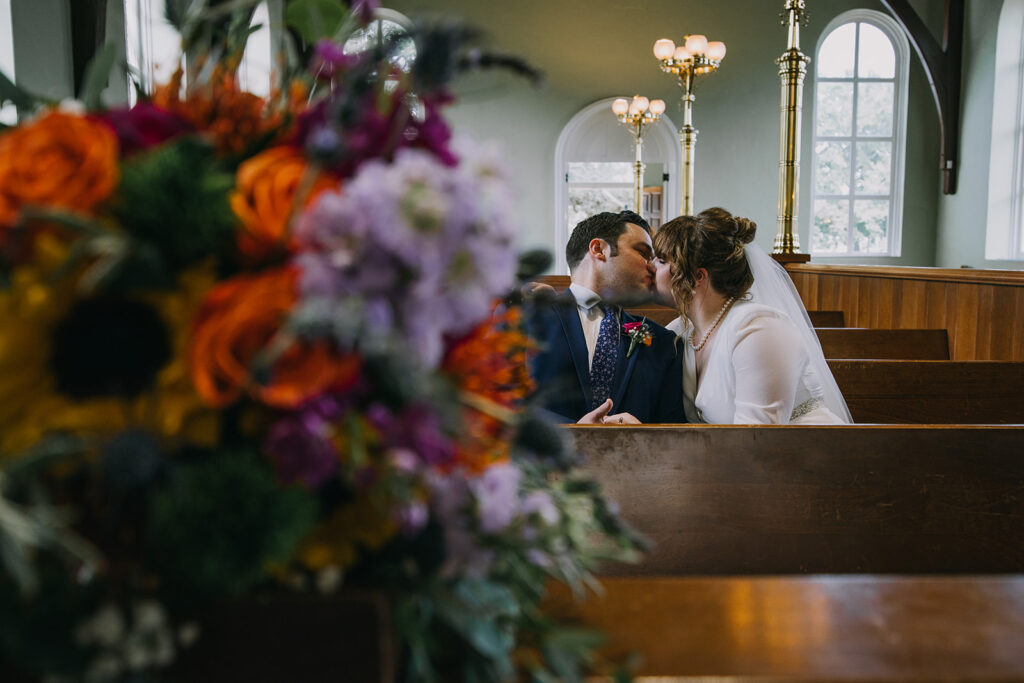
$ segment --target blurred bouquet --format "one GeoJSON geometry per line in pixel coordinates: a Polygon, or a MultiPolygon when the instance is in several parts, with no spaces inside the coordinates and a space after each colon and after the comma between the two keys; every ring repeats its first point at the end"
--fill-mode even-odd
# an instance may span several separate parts
{"type": "MultiPolygon", "coordinates": [[[[395,43],[387,41],[361,54],[346,54],[339,43],[368,19],[369,2],[338,9],[324,41],[322,2],[294,2],[288,13],[308,59],[266,100],[240,89],[235,73],[248,30],[248,11],[215,12],[200,2],[168,2],[168,16],[180,29],[192,66],[128,109],[103,109],[98,94],[106,51],[95,60],[80,104],[35,104],[34,114],[0,136],[0,474],[0,655],[26,672],[105,681],[159,671],[202,631],[201,608],[207,602],[281,591],[332,592],[354,585],[383,589],[391,599],[410,680],[431,680],[453,661],[464,680],[503,680],[520,668],[538,677],[574,678],[591,641],[567,636],[537,610],[551,577],[583,588],[596,561],[635,554],[636,542],[591,483],[572,474],[573,454],[558,430],[522,408],[531,385],[523,361],[531,342],[520,331],[516,310],[494,307],[517,283],[514,208],[504,170],[492,149],[454,144],[440,110],[451,100],[447,82],[465,68],[497,65],[528,73],[522,62],[472,49],[473,31],[449,24],[412,29],[417,56],[404,70],[392,65],[395,43]]],[[[33,100],[3,77],[1,94],[27,108],[33,100]]]]}

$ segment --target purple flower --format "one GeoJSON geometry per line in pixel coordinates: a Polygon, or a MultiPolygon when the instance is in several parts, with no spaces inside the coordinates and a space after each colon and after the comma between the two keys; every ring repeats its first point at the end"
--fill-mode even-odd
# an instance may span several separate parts
{"type": "Polygon", "coordinates": [[[422,463],[433,466],[449,462],[454,455],[454,446],[451,440],[442,432],[439,419],[434,411],[424,404],[415,404],[405,409],[400,415],[396,415],[383,405],[374,403],[367,412],[367,418],[381,433],[384,446],[393,449],[404,449],[416,454],[422,463]]]}
{"type": "Polygon", "coordinates": [[[351,9],[354,15],[358,18],[361,23],[366,24],[370,22],[374,17],[375,12],[380,5],[379,0],[351,0],[351,9]]]}
{"type": "Polygon", "coordinates": [[[509,526],[519,510],[519,486],[523,473],[512,463],[496,464],[489,468],[479,478],[469,481],[476,501],[480,527],[483,532],[489,534],[497,533],[509,526]]]}
{"type": "Polygon", "coordinates": [[[521,513],[525,516],[533,514],[537,514],[546,525],[551,526],[555,524],[559,521],[560,515],[559,511],[549,493],[539,490],[531,491],[524,499],[521,508],[521,513]]]}
{"type": "Polygon", "coordinates": [[[322,397],[311,402],[298,411],[279,420],[270,427],[263,443],[263,449],[274,463],[279,480],[287,484],[298,481],[310,488],[318,488],[333,476],[338,471],[339,453],[331,439],[332,423],[341,417],[342,409],[337,401],[329,397],[322,397]]]}
{"type": "Polygon", "coordinates": [[[407,537],[412,537],[419,533],[426,525],[429,519],[429,511],[427,505],[421,501],[413,501],[402,505],[398,508],[397,512],[399,524],[403,534],[407,537]]]}
{"type": "Polygon", "coordinates": [[[314,77],[318,79],[330,80],[340,73],[350,69],[360,61],[360,56],[356,54],[346,54],[342,46],[327,39],[318,41],[315,46],[310,69],[314,77]]]}
{"type": "Polygon", "coordinates": [[[122,157],[126,157],[193,131],[192,125],[175,114],[159,108],[148,102],[140,101],[134,107],[111,109],[97,115],[97,118],[111,127],[117,135],[122,157]]]}
{"type": "Polygon", "coordinates": [[[303,270],[301,285],[303,297],[331,301],[334,305],[321,307],[335,319],[347,321],[349,337],[339,333],[339,341],[346,345],[357,339],[377,344],[391,334],[401,338],[425,366],[433,367],[442,359],[446,339],[465,334],[490,314],[492,302],[514,286],[516,261],[513,245],[515,236],[514,207],[505,174],[494,150],[466,147],[455,169],[440,163],[434,155],[416,150],[400,150],[392,164],[378,159],[367,162],[341,193],[326,193],[299,219],[296,235],[302,250],[296,261],[303,270]],[[364,301],[362,328],[352,334],[352,301],[364,301]]]}

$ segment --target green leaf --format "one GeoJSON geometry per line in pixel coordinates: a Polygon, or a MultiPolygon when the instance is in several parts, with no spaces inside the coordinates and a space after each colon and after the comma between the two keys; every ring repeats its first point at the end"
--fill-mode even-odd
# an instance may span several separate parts
{"type": "Polygon", "coordinates": [[[346,7],[338,0],[296,0],[288,5],[286,12],[286,23],[298,32],[302,38],[307,44],[311,45],[323,38],[328,38],[334,36],[342,26],[348,14],[346,7]]]}
{"type": "Polygon", "coordinates": [[[29,110],[34,108],[38,102],[38,98],[20,87],[7,77],[4,73],[0,72],[0,105],[6,102],[10,102],[20,109],[29,110]]]}
{"type": "Polygon", "coordinates": [[[96,110],[102,108],[101,95],[102,91],[107,87],[113,67],[117,58],[117,46],[113,43],[107,43],[92,59],[86,68],[83,84],[79,97],[85,105],[88,110],[96,110]]]}

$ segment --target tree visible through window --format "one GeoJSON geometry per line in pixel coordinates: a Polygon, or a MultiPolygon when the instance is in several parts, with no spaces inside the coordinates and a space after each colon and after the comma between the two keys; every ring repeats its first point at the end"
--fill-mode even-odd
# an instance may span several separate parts
{"type": "Polygon", "coordinates": [[[567,229],[570,234],[574,226],[583,219],[598,213],[606,211],[617,212],[634,206],[634,174],[631,162],[568,162],[568,196],[567,229]]]}
{"type": "Polygon", "coordinates": [[[878,13],[860,10],[841,16],[825,34],[817,49],[816,66],[812,177],[813,217],[811,229],[811,253],[825,255],[899,255],[902,200],[907,59],[906,41],[888,18],[878,13]]]}

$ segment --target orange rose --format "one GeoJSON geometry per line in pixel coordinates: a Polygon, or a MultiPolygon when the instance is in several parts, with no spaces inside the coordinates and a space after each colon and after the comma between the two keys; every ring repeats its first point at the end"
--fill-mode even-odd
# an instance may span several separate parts
{"type": "Polygon", "coordinates": [[[298,271],[291,267],[250,275],[242,275],[222,283],[210,291],[196,319],[189,357],[192,379],[201,397],[214,406],[225,406],[238,399],[244,390],[263,403],[276,407],[290,408],[327,391],[348,386],[358,377],[360,362],[356,356],[340,356],[327,342],[309,343],[293,341],[274,358],[267,377],[253,378],[253,370],[259,356],[280,339],[281,326],[295,304],[298,271]]]}
{"type": "Polygon", "coordinates": [[[14,223],[22,206],[35,205],[87,212],[111,195],[119,180],[117,137],[106,125],[88,118],[53,111],[39,119],[0,136],[0,226],[8,226],[14,223]]]}
{"type": "Polygon", "coordinates": [[[258,260],[283,247],[287,248],[286,240],[288,224],[293,214],[309,203],[325,190],[339,186],[338,180],[324,174],[317,175],[309,166],[299,151],[291,147],[283,146],[269,149],[245,161],[238,169],[235,188],[230,197],[231,207],[245,226],[239,236],[239,248],[245,254],[258,260]]]}

